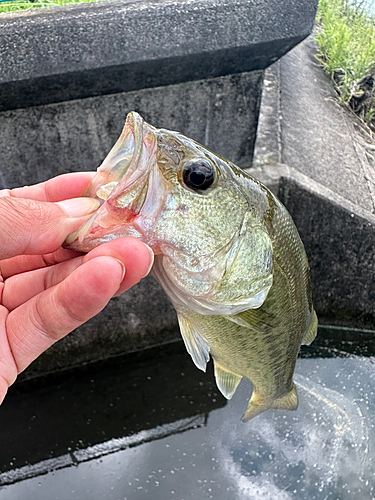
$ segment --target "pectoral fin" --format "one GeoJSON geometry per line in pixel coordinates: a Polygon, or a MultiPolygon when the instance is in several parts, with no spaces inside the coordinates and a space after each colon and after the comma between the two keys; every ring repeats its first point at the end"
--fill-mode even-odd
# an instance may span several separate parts
{"type": "Polygon", "coordinates": [[[238,385],[242,378],[242,377],[234,373],[223,368],[219,363],[214,360],[214,366],[216,383],[219,389],[226,399],[231,399],[236,390],[238,385]]]}
{"type": "Polygon", "coordinates": [[[251,398],[248,406],[242,418],[242,422],[246,422],[263,412],[269,409],[291,410],[295,410],[298,406],[298,398],[295,385],[293,384],[292,390],[285,395],[279,398],[269,401],[263,401],[259,398],[258,394],[254,391],[251,398]]]}
{"type": "Polygon", "coordinates": [[[210,350],[207,342],[199,332],[195,325],[188,319],[182,314],[179,312],[177,312],[178,318],[181,334],[185,344],[186,349],[191,356],[193,361],[198,368],[205,372],[206,370],[206,365],[209,360],[209,352],[210,350]]]}

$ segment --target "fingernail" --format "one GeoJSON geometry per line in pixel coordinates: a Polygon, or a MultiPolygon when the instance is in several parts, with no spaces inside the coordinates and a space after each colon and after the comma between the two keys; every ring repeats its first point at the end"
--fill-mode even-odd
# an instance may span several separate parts
{"type": "Polygon", "coordinates": [[[120,259],[114,259],[120,264],[122,268],[122,275],[120,283],[122,282],[125,276],[126,270],[124,263],[119,260],[120,259]]]}
{"type": "Polygon", "coordinates": [[[146,244],[145,245],[149,252],[150,256],[150,261],[149,266],[146,273],[145,272],[145,276],[147,276],[151,270],[154,262],[154,253],[152,249],[146,244]]]}
{"type": "Polygon", "coordinates": [[[0,198],[5,197],[10,197],[11,194],[9,189],[3,189],[1,190],[0,191],[0,198]]]}
{"type": "Polygon", "coordinates": [[[99,208],[100,204],[98,200],[92,198],[86,197],[79,198],[75,198],[55,203],[60,206],[64,210],[68,216],[73,217],[78,217],[87,215],[93,212],[99,208]]]}

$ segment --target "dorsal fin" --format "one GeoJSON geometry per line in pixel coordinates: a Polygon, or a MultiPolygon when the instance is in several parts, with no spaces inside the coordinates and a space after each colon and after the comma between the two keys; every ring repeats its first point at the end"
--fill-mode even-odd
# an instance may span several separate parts
{"type": "Polygon", "coordinates": [[[206,365],[209,360],[209,352],[210,350],[208,344],[199,332],[191,320],[187,319],[184,315],[179,312],[177,314],[182,337],[184,341],[186,349],[191,356],[193,361],[198,368],[205,372],[206,370],[206,365]]]}
{"type": "Polygon", "coordinates": [[[214,363],[215,377],[217,386],[226,399],[231,399],[236,390],[238,385],[243,377],[223,368],[214,358],[214,363]]]}
{"type": "Polygon", "coordinates": [[[302,340],[302,344],[305,345],[310,345],[313,341],[315,338],[317,334],[318,320],[315,311],[313,311],[312,318],[309,326],[302,340]]]}

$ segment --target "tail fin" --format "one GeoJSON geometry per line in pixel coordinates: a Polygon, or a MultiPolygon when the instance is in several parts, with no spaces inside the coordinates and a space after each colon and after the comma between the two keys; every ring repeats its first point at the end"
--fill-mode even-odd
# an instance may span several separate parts
{"type": "Polygon", "coordinates": [[[248,406],[242,418],[242,422],[246,422],[263,412],[269,409],[291,410],[295,410],[298,406],[298,398],[295,385],[293,382],[293,386],[290,392],[283,396],[270,401],[265,402],[261,401],[259,397],[254,390],[248,406]]]}

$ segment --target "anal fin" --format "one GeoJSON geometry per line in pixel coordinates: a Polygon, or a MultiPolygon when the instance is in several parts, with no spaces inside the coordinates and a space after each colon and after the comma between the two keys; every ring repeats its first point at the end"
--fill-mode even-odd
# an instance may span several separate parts
{"type": "Polygon", "coordinates": [[[312,318],[309,326],[302,340],[302,344],[305,345],[310,345],[313,341],[317,335],[318,319],[316,314],[313,310],[312,318]]]}
{"type": "Polygon", "coordinates": [[[237,388],[242,378],[242,377],[232,372],[227,370],[214,360],[214,365],[215,377],[217,386],[226,399],[231,399],[237,388]]]}
{"type": "Polygon", "coordinates": [[[295,383],[290,392],[283,396],[269,401],[262,401],[254,390],[248,406],[242,418],[242,422],[246,422],[263,412],[269,409],[287,410],[291,411],[297,409],[298,405],[298,398],[295,383]]]}

